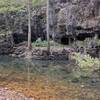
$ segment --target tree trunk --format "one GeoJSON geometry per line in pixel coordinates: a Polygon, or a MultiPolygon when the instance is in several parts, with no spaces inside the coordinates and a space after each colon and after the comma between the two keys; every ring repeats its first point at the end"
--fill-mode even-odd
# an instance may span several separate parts
{"type": "Polygon", "coordinates": [[[32,50],[31,37],[31,10],[32,0],[28,0],[28,2],[26,3],[28,3],[27,7],[28,13],[28,45],[26,53],[26,58],[31,59],[32,57],[32,50]]]}
{"type": "Polygon", "coordinates": [[[49,15],[49,0],[47,0],[47,40],[48,44],[47,48],[47,52],[50,53],[50,36],[49,38],[50,32],[50,27],[49,18],[50,20],[49,15]]]}
{"type": "Polygon", "coordinates": [[[32,1],[30,0],[28,0],[28,50],[30,51],[32,49],[31,40],[31,7],[32,1]]]}

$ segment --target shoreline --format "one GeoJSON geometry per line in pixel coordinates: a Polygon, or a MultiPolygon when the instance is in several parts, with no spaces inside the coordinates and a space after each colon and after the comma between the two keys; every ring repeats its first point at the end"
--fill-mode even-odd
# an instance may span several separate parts
{"type": "MultiPolygon", "coordinates": [[[[56,48],[58,47],[54,48],[51,48],[50,54],[48,56],[48,51],[47,53],[46,47],[35,47],[37,48],[32,48],[31,53],[31,59],[38,60],[69,60],[69,57],[70,55],[74,50],[70,48],[56,48]]],[[[19,46],[17,47],[16,48],[12,54],[9,54],[9,56],[17,58],[26,58],[27,54],[28,54],[27,50],[27,46],[20,46],[22,47],[19,46]]]]}

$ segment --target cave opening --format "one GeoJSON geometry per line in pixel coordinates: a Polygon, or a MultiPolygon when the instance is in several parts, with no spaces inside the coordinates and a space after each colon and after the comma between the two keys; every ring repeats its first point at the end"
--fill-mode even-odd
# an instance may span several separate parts
{"type": "MultiPolygon", "coordinates": [[[[46,34],[45,27],[43,27],[44,23],[43,21],[45,20],[42,18],[45,18],[41,15],[37,15],[39,16],[34,16],[34,17],[31,24],[32,24],[31,27],[31,33],[32,33],[31,37],[31,41],[33,42],[37,40],[39,38],[41,38],[41,40],[46,40],[46,34]]],[[[18,30],[18,32],[14,32],[13,35],[15,45],[16,44],[26,41],[27,41],[28,37],[27,39],[28,35],[28,25],[27,25],[23,23],[22,26],[22,32],[21,34],[18,30]]]]}
{"type": "Polygon", "coordinates": [[[70,35],[65,35],[63,36],[62,36],[61,40],[61,44],[67,45],[71,45],[69,44],[74,42],[74,38],[70,35]]]}
{"type": "Polygon", "coordinates": [[[81,33],[76,36],[76,40],[83,41],[87,38],[93,38],[95,35],[95,33],[81,33]]]}

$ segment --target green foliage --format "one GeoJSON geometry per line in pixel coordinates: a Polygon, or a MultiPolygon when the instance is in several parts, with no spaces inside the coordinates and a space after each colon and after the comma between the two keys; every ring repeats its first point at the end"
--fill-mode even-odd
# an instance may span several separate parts
{"type": "Polygon", "coordinates": [[[8,12],[12,12],[20,10],[22,7],[23,9],[24,4],[23,6],[22,0],[19,1],[21,2],[19,2],[16,0],[0,0],[0,13],[8,12]]]}
{"type": "Polygon", "coordinates": [[[92,57],[88,55],[84,55],[79,53],[74,53],[74,56],[73,54],[72,59],[75,59],[77,63],[76,67],[77,65],[76,69],[77,67],[77,70],[75,70],[75,74],[78,74],[76,75],[77,77],[84,76],[90,76],[94,70],[99,69],[100,65],[100,62],[98,58],[92,58],[92,57]]]}
{"type": "Polygon", "coordinates": [[[1,30],[0,31],[0,36],[3,35],[8,35],[13,33],[11,31],[1,30]]]}
{"type": "Polygon", "coordinates": [[[33,6],[37,6],[46,4],[46,0],[33,0],[33,6]]]}
{"type": "MultiPolygon", "coordinates": [[[[26,7],[27,5],[27,0],[0,0],[0,13],[8,12],[12,12],[19,11],[21,9],[26,7]]],[[[33,4],[32,3],[33,7],[40,5],[46,4],[46,0],[32,0],[33,4]]]]}
{"type": "Polygon", "coordinates": [[[38,42],[33,42],[32,45],[34,47],[47,47],[48,43],[47,41],[36,41],[38,42]]]}
{"type": "Polygon", "coordinates": [[[100,40],[99,38],[96,42],[97,45],[100,46],[100,40]]]}
{"type": "MultiPolygon", "coordinates": [[[[48,43],[47,41],[35,41],[37,42],[33,42],[32,45],[34,47],[47,47],[48,43]]],[[[64,46],[51,40],[50,41],[50,46],[53,47],[60,48],[58,47],[62,47],[64,46]],[[55,45],[54,46],[54,44],[55,44],[55,45]]]]}

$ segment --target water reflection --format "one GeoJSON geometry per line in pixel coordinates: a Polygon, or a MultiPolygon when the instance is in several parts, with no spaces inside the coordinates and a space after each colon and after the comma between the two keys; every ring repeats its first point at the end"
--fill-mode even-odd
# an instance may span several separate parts
{"type": "Polygon", "coordinates": [[[66,71],[63,69],[66,69],[66,65],[69,63],[66,61],[67,62],[63,61],[43,61],[31,60],[27,61],[29,60],[20,59],[12,58],[5,56],[1,56],[0,59],[0,65],[1,77],[6,78],[8,80],[12,78],[13,79],[17,77],[15,76],[22,76],[20,75],[24,74],[27,76],[25,77],[29,79],[26,80],[30,80],[30,76],[34,75],[39,76],[44,76],[49,77],[53,79],[60,79],[66,76],[66,71]]]}

